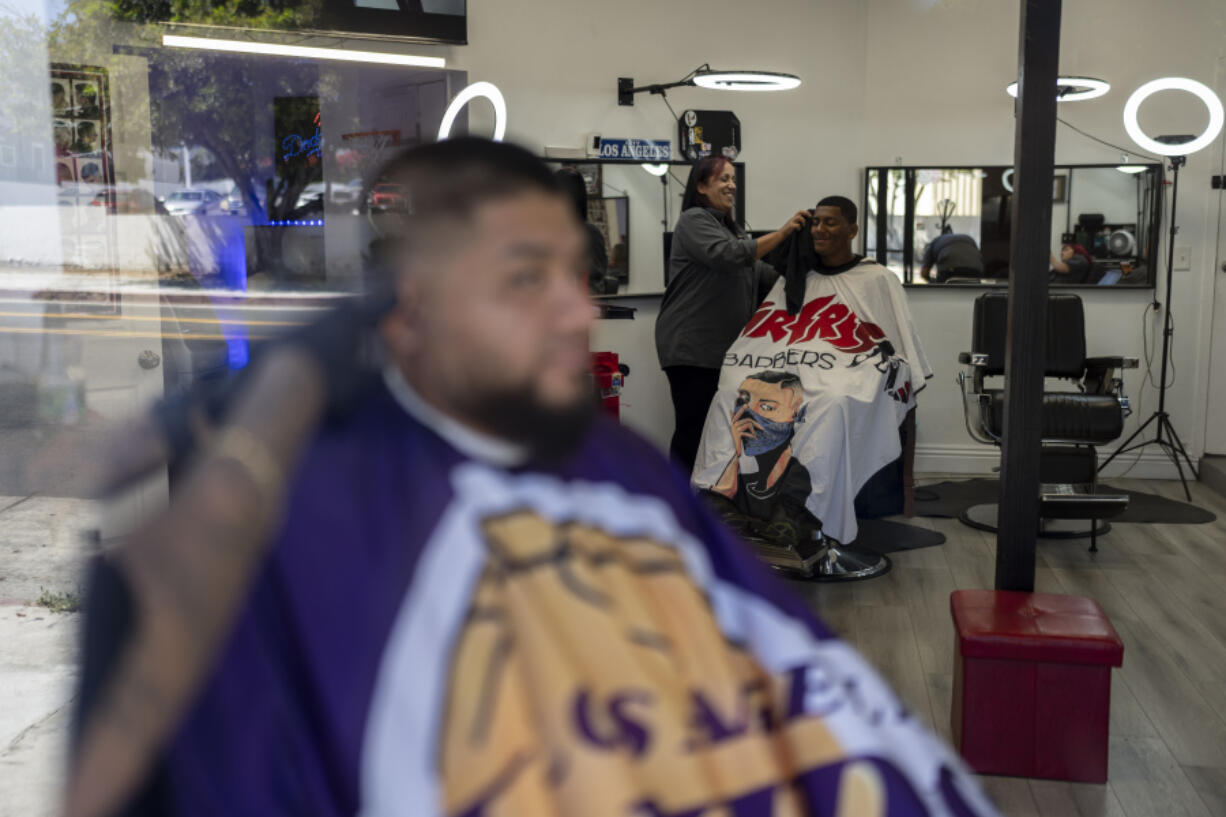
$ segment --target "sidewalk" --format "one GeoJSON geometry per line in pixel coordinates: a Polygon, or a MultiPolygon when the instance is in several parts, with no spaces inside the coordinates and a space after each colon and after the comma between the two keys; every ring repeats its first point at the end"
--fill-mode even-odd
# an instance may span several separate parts
{"type": "Polygon", "coordinates": [[[81,614],[55,611],[34,604],[45,593],[79,596],[80,568],[89,548],[80,533],[92,523],[92,503],[83,500],[33,497],[0,497],[0,817],[49,817],[56,813],[63,777],[64,757],[77,675],[77,635],[81,614]]]}

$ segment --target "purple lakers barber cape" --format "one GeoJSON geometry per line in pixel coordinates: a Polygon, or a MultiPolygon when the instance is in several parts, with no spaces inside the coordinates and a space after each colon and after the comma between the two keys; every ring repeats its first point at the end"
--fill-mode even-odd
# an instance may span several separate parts
{"type": "Polygon", "coordinates": [[[911,319],[903,288],[894,273],[866,258],[838,275],[811,272],[806,279],[803,305],[794,316],[785,309],[785,281],[780,279],[726,354],[716,398],[709,411],[692,477],[696,487],[722,495],[748,516],[768,520],[780,513],[794,521],[805,521],[840,542],[849,543],[856,538],[855,496],[871,476],[901,454],[899,427],[932,372],[911,319]]]}
{"type": "Polygon", "coordinates": [[[792,815],[843,817],[966,817],[995,814],[957,758],[919,723],[856,652],[833,636],[694,497],[686,480],[643,440],[605,419],[567,464],[545,470],[519,464],[513,450],[481,439],[435,414],[395,378],[347,421],[322,433],[299,469],[283,529],[227,648],[167,753],[168,780],[179,815],[349,815],[414,817],[792,815]]]}

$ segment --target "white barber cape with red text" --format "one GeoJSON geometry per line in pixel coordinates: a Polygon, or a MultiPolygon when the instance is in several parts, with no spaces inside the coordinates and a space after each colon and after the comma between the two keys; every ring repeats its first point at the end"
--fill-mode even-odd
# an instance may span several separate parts
{"type": "MultiPolygon", "coordinates": [[[[777,283],[726,354],[718,390],[708,414],[692,478],[697,488],[710,489],[738,456],[732,429],[745,378],[765,372],[789,373],[798,376],[803,388],[803,407],[792,426],[790,442],[793,458],[808,471],[813,487],[804,505],[820,520],[824,534],[847,544],[858,534],[853,502],[860,489],[879,470],[901,454],[899,427],[932,371],[912,321],[902,284],[890,270],[866,258],[847,271],[831,275],[809,272],[803,306],[796,315],[788,315],[782,277],[777,283]]],[[[742,474],[755,470],[752,457],[739,456],[742,474]]]]}

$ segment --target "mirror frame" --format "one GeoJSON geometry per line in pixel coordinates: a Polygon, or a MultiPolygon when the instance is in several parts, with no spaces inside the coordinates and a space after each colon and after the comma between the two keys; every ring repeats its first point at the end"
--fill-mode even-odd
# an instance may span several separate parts
{"type": "MultiPolygon", "coordinates": [[[[875,174],[896,171],[904,171],[903,256],[903,286],[910,288],[945,288],[950,286],[964,288],[990,288],[1007,286],[1008,278],[991,281],[971,281],[948,284],[915,283],[917,259],[914,230],[915,219],[914,206],[916,175],[921,170],[984,170],[1010,167],[1008,163],[997,165],[982,164],[966,165],[878,165],[865,167],[862,184],[860,252],[867,257],[869,207],[871,179],[875,174]]],[[[1148,234],[1149,245],[1158,251],[1164,214],[1162,193],[1165,181],[1165,165],[1161,163],[1138,163],[1157,170],[1157,181],[1148,203],[1153,214],[1148,234]]],[[[1149,270],[1144,284],[1121,286],[1099,286],[1095,284],[1055,284],[1062,289],[1080,289],[1141,291],[1155,288],[1157,271],[1162,259],[1149,259],[1149,270]]],[[[887,219],[877,219],[875,259],[885,266],[890,250],[882,238],[887,219]]],[[[1054,171],[1103,168],[1117,168],[1118,163],[1059,164],[1055,166],[1054,171]]],[[[879,185],[876,201],[879,213],[888,195],[888,188],[879,185]]],[[[1067,200],[1073,195],[1073,176],[1069,175],[1065,190],[1067,200]]]]}
{"type": "MultiPolygon", "coordinates": [[[[599,165],[610,166],[637,167],[645,163],[618,159],[606,159],[598,157],[570,157],[540,156],[540,160],[551,166],[599,165]]],[[[746,167],[743,161],[732,160],[736,174],[737,188],[735,206],[735,219],[741,229],[745,229],[745,209],[746,167]]],[[[667,273],[667,261],[663,259],[658,274],[659,289],[619,292],[615,294],[592,296],[596,299],[615,298],[647,297],[659,296],[664,293],[667,273]]],[[[675,203],[675,210],[670,208],[669,214],[671,223],[661,225],[660,235],[663,242],[665,234],[670,234],[677,218],[680,214],[680,201],[675,203]]],[[[693,160],[672,160],[664,162],[648,162],[648,164],[665,164],[674,167],[693,167],[697,162],[693,160]]],[[[628,271],[627,283],[635,275],[636,271],[632,265],[628,271]]],[[[667,190],[669,174],[659,177],[667,190]]]]}

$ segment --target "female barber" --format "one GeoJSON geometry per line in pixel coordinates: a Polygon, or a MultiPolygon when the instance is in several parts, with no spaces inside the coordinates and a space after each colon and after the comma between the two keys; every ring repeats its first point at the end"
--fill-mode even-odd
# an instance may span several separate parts
{"type": "Polygon", "coordinates": [[[674,231],[669,262],[669,279],[656,325],[656,344],[660,363],[668,378],[675,415],[675,431],[669,448],[674,460],[692,472],[706,415],[717,388],[725,353],[757,308],[760,284],[775,277],[774,269],[758,260],[783,242],[788,235],[803,226],[807,212],[798,212],[780,229],[758,239],[747,237],[735,222],[732,215],[736,185],[733,163],[720,155],[701,159],[692,169],[682,201],[682,211],[674,231]]]}

